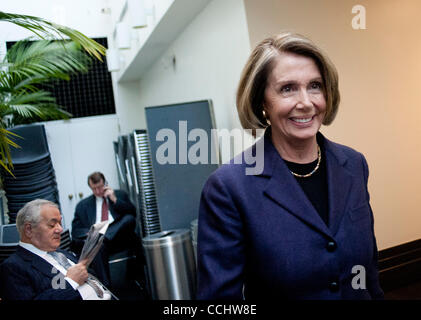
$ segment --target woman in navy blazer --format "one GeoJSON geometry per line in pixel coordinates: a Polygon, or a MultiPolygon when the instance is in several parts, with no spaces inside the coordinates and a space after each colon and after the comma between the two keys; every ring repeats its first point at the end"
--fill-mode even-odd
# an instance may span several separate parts
{"type": "Polygon", "coordinates": [[[320,126],[332,123],[337,112],[340,99],[336,69],[325,54],[308,39],[298,34],[283,33],[260,42],[252,52],[242,74],[237,94],[237,108],[242,126],[247,129],[266,128],[264,137],[251,147],[258,157],[263,156],[263,170],[252,175],[246,173],[246,169],[251,167],[245,159],[248,150],[222,166],[211,175],[203,188],[200,208],[198,238],[198,299],[380,299],[384,297],[378,281],[377,250],[367,184],[368,168],[364,156],[353,149],[330,141],[319,132],[320,126]]]}

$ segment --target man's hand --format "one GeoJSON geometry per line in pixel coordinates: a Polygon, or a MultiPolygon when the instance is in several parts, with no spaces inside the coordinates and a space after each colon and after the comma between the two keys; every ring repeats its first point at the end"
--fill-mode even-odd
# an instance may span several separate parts
{"type": "Polygon", "coordinates": [[[115,195],[114,191],[111,187],[107,186],[105,186],[104,189],[104,197],[108,197],[113,203],[116,203],[117,199],[115,195]]]}
{"type": "Polygon", "coordinates": [[[88,275],[87,267],[86,266],[87,260],[84,260],[79,263],[72,266],[68,268],[66,275],[66,277],[70,278],[76,282],[80,285],[81,285],[87,281],[88,275]]]}

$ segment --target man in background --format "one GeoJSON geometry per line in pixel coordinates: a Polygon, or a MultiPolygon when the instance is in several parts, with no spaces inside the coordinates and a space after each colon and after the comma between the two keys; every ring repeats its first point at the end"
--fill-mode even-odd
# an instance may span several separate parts
{"type": "Polygon", "coordinates": [[[141,240],[136,234],[135,230],[136,226],[136,209],[130,201],[128,196],[124,191],[118,190],[113,190],[108,184],[104,175],[100,172],[94,172],[88,176],[87,182],[93,193],[92,195],[82,200],[77,204],[72,225],[72,248],[75,252],[80,253],[89,230],[92,225],[107,220],[109,225],[104,237],[103,248],[92,262],[92,267],[106,286],[110,285],[110,273],[108,260],[110,255],[130,248],[134,248],[139,259],[142,261],[141,240]]]}

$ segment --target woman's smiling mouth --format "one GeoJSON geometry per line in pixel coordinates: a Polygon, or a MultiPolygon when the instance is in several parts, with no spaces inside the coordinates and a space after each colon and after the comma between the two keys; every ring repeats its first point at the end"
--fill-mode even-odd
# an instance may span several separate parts
{"type": "Polygon", "coordinates": [[[288,118],[291,120],[296,123],[309,123],[312,119],[313,121],[314,116],[310,116],[312,117],[294,117],[288,118]]]}

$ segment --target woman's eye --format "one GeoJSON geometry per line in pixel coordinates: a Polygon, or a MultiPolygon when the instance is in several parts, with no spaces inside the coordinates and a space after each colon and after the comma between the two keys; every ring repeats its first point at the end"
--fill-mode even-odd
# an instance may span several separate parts
{"type": "Polygon", "coordinates": [[[322,83],[318,82],[312,82],[310,85],[310,89],[315,90],[321,90],[322,88],[322,83]]]}
{"type": "Polygon", "coordinates": [[[283,85],[285,86],[281,87],[281,93],[289,93],[293,90],[292,85],[283,85]]]}

